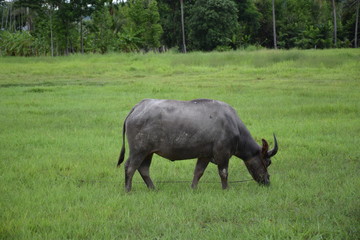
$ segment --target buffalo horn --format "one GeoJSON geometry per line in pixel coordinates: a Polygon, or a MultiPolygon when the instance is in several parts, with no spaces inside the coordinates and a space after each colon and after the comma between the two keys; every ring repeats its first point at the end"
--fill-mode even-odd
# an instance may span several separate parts
{"type": "Polygon", "coordinates": [[[275,145],[273,149],[268,151],[267,153],[268,157],[272,157],[273,156],[277,153],[278,149],[277,139],[276,138],[275,133],[274,135],[274,141],[275,145]]]}

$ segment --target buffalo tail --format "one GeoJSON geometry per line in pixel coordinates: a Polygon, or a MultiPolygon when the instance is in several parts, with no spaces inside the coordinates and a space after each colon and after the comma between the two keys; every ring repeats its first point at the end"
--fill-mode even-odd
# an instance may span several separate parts
{"type": "Polygon", "coordinates": [[[124,160],[125,154],[125,129],[126,131],[125,126],[126,121],[125,119],[123,126],[123,143],[120,154],[117,165],[118,168],[124,160]]]}

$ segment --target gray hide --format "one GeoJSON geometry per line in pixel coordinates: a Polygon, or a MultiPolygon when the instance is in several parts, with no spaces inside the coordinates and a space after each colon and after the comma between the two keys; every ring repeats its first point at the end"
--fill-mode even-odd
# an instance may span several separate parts
{"type": "MultiPolygon", "coordinates": [[[[184,101],[149,99],[145,99],[136,105],[131,111],[124,122],[123,131],[127,137],[130,151],[130,155],[125,165],[125,187],[127,191],[131,191],[131,183],[134,172],[138,170],[148,187],[154,189],[154,185],[149,175],[149,168],[153,153],[157,154],[172,161],[198,158],[191,187],[195,188],[209,162],[217,165],[223,188],[227,188],[228,164],[230,157],[234,155],[243,159],[250,173],[257,182],[267,185],[270,183],[269,176],[267,169],[271,162],[270,157],[277,153],[277,142],[274,134],[275,144],[274,149],[269,151],[267,142],[263,139],[262,147],[257,144],[232,107],[223,102],[206,99],[200,99],[189,101],[184,101]]],[[[118,166],[123,162],[125,151],[125,140],[123,135],[123,145],[119,159],[118,166]]]]}

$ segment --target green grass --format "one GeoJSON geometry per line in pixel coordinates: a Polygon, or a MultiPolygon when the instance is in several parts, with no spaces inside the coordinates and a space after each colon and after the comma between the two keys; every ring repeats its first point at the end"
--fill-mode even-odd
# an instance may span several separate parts
{"type": "MultiPolygon", "coordinates": [[[[27,58],[0,58],[0,239],[360,239],[360,198],[359,194],[360,144],[360,49],[318,51],[270,51],[174,54],[122,54],[27,58]],[[124,193],[124,170],[115,168],[121,145],[122,123],[132,106],[144,98],[166,98],[184,100],[207,98],[222,100],[233,106],[258,142],[264,137],[273,145],[272,132],[276,132],[279,143],[279,151],[269,169],[272,183],[269,188],[260,187],[255,182],[231,183],[228,190],[222,191],[216,166],[210,164],[196,190],[189,189],[195,160],[172,162],[155,156],[151,168],[151,174],[156,186],[156,191],[149,191],[137,173],[134,178],[133,191],[129,194],[124,193]],[[174,184],[162,181],[189,181],[174,184]]],[[[229,181],[249,179],[250,176],[241,160],[234,157],[230,160],[229,181]]]]}

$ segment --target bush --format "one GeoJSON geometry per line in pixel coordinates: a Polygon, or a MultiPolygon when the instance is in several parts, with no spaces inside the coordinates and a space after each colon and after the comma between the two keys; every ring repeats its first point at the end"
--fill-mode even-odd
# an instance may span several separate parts
{"type": "Polygon", "coordinates": [[[12,33],[8,31],[1,31],[0,34],[0,55],[5,56],[30,56],[34,55],[34,46],[35,40],[34,38],[29,32],[25,31],[12,33]]]}
{"type": "Polygon", "coordinates": [[[232,50],[232,47],[230,46],[218,46],[214,49],[219,52],[223,52],[232,50]]]}

